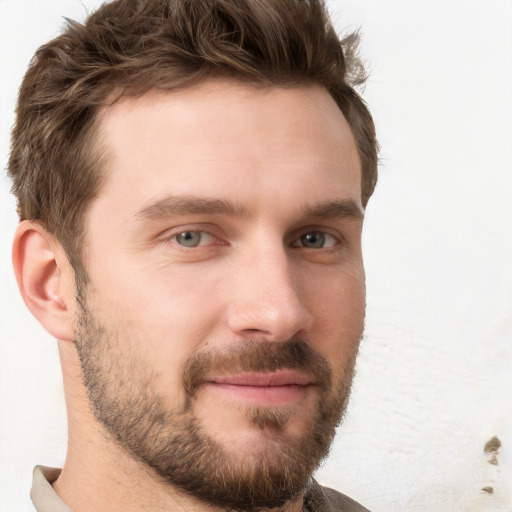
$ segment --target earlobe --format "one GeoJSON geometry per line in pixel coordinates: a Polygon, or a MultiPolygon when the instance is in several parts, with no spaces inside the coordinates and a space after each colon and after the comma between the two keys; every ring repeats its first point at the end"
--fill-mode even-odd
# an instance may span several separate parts
{"type": "Polygon", "coordinates": [[[57,339],[70,341],[74,339],[73,315],[74,307],[74,280],[71,267],[59,242],[39,224],[28,221],[24,221],[19,224],[16,232],[13,245],[13,264],[19,288],[24,301],[31,312],[48,332],[57,339]]]}

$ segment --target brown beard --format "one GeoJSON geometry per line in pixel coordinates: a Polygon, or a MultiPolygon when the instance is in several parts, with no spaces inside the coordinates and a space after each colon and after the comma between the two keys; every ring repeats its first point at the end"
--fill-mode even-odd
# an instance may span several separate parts
{"type": "Polygon", "coordinates": [[[76,345],[92,410],[96,419],[125,451],[154,470],[165,482],[200,501],[230,510],[251,511],[282,507],[286,502],[298,498],[304,491],[313,472],[327,454],[337,426],[341,420],[348,400],[355,357],[345,369],[343,381],[333,385],[330,364],[302,340],[291,340],[283,343],[252,341],[234,343],[227,352],[210,351],[194,354],[183,367],[181,379],[185,398],[183,408],[169,411],[162,396],[154,389],[155,371],[148,368],[135,354],[125,353],[132,343],[121,343],[118,333],[98,324],[82,299],[77,325],[76,345]],[[264,448],[248,456],[232,454],[212,438],[199,422],[192,410],[206,375],[234,374],[241,371],[275,371],[282,368],[299,369],[312,377],[318,392],[318,404],[301,436],[296,439],[284,436],[283,431],[294,412],[294,407],[249,407],[243,412],[253,425],[269,431],[264,448]]]}

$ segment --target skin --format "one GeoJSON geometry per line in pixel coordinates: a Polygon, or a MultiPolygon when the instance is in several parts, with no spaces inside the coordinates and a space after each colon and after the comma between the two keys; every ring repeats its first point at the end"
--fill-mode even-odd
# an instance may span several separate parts
{"type": "MultiPolygon", "coordinates": [[[[211,81],[177,93],[153,93],[119,102],[100,113],[98,120],[99,137],[107,155],[107,180],[87,212],[84,263],[90,279],[86,301],[93,316],[119,334],[118,349],[152,371],[152,385],[170,411],[184,406],[185,394],[180,378],[183,367],[193,355],[206,351],[221,352],[247,340],[268,343],[301,339],[331,364],[333,386],[347,379],[356,356],[364,319],[365,297],[361,241],[362,217],[360,160],[348,124],[327,91],[315,85],[292,88],[262,88],[231,82],[211,81]],[[307,233],[321,238],[319,246],[308,246],[307,233]],[[200,242],[196,247],[181,245],[191,236],[200,242]],[[202,204],[201,211],[191,211],[192,204],[202,204]],[[221,202],[229,205],[229,212],[217,206],[221,202]]],[[[64,469],[53,487],[68,505],[78,512],[162,510],[217,510],[175,490],[111,440],[91,413],[75,345],[77,309],[73,272],[60,244],[38,224],[21,222],[14,245],[14,265],[25,302],[49,332],[59,339],[69,420],[69,447],[64,469]]],[[[246,459],[264,451],[273,433],[254,425],[244,413],[255,407],[287,409],[287,420],[279,435],[284,444],[302,436],[320,399],[317,388],[307,385],[272,388],[268,381],[252,386],[213,381],[199,392],[192,408],[203,429],[233,457],[246,459]]],[[[300,510],[300,499],[287,504],[286,511],[300,510]]]]}

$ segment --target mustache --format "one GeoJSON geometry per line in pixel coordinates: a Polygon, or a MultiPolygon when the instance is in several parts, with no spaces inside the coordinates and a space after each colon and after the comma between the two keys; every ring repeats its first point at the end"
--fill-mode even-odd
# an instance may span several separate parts
{"type": "Polygon", "coordinates": [[[247,372],[274,372],[281,369],[287,369],[300,370],[312,378],[313,384],[323,391],[329,390],[332,382],[332,370],[327,360],[302,340],[293,340],[282,342],[265,342],[248,340],[241,342],[233,343],[228,349],[221,351],[207,351],[194,354],[184,365],[182,373],[182,382],[187,398],[193,398],[199,388],[209,377],[247,372]]]}

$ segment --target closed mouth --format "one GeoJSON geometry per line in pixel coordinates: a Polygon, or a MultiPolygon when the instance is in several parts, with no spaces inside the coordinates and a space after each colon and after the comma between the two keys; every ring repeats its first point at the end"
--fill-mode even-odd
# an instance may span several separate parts
{"type": "Polygon", "coordinates": [[[284,369],[273,372],[245,372],[232,375],[215,376],[207,379],[204,384],[210,388],[226,394],[231,398],[262,406],[275,406],[290,403],[302,397],[308,388],[315,385],[310,376],[295,370],[284,369]]]}

